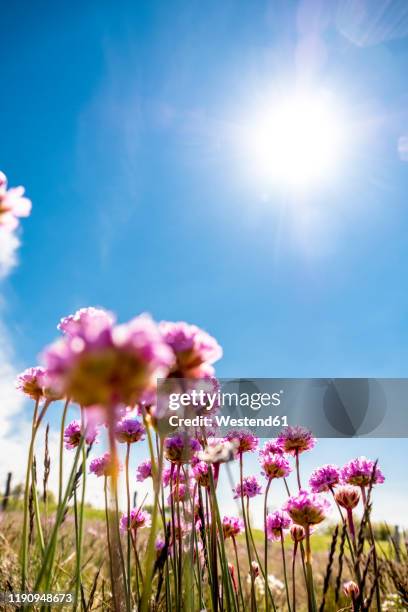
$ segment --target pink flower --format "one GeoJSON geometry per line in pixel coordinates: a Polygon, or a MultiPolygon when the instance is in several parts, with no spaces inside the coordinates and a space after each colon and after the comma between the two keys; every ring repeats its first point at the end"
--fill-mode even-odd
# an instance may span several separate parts
{"type": "Polygon", "coordinates": [[[385,479],[380,469],[376,466],[374,461],[370,460],[363,456],[352,460],[342,468],[340,472],[342,483],[363,487],[369,486],[372,478],[373,484],[382,484],[385,479]]]}
{"type": "Polygon", "coordinates": [[[181,483],[177,483],[173,485],[173,486],[168,497],[168,502],[169,506],[172,502],[185,502],[193,498],[193,488],[188,484],[181,483]]]}
{"type": "Polygon", "coordinates": [[[90,468],[90,472],[94,474],[99,477],[104,476],[108,477],[114,474],[121,467],[118,465],[115,467],[110,454],[111,453],[107,452],[105,454],[92,460],[89,467],[90,468]]]}
{"type": "Polygon", "coordinates": [[[80,335],[71,336],[66,335],[48,348],[45,353],[44,358],[51,378],[55,386],[74,401],[85,407],[96,404],[108,407],[115,405],[133,405],[148,389],[153,388],[157,377],[166,375],[173,362],[174,357],[168,347],[163,341],[156,325],[148,315],[140,315],[126,324],[112,327],[105,322],[102,326],[98,317],[84,317],[81,321],[80,335]]]}
{"type": "MultiPolygon", "coordinates": [[[[145,527],[150,527],[151,523],[151,518],[149,513],[138,508],[133,508],[130,513],[130,520],[129,525],[131,530],[135,532],[139,529],[145,527]]],[[[123,514],[120,520],[120,529],[122,532],[126,532],[128,528],[128,514],[123,514]]]]}
{"type": "Polygon", "coordinates": [[[210,472],[211,466],[207,463],[203,461],[198,461],[192,468],[192,473],[194,478],[200,486],[208,488],[210,487],[210,472]]]}
{"type": "Polygon", "coordinates": [[[340,487],[336,489],[335,498],[338,504],[344,508],[348,510],[352,510],[358,505],[360,498],[360,490],[352,486],[346,485],[340,487]]]}
{"type": "Polygon", "coordinates": [[[289,515],[293,521],[293,522],[306,528],[312,525],[318,524],[326,518],[326,514],[330,506],[327,500],[316,494],[301,490],[297,496],[290,497],[283,508],[289,515]]]}
{"type": "Polygon", "coordinates": [[[183,482],[183,483],[187,481],[185,474],[183,470],[177,471],[176,469],[172,468],[169,467],[164,469],[162,474],[163,486],[166,487],[170,484],[171,477],[172,471],[173,473],[173,482],[183,482]]]}
{"type": "Polygon", "coordinates": [[[293,427],[288,427],[284,428],[278,437],[277,440],[278,445],[282,448],[284,452],[288,453],[294,456],[301,453],[312,449],[317,442],[310,431],[300,426],[295,426],[293,427]]]}
{"type": "Polygon", "coordinates": [[[147,460],[143,462],[137,467],[136,474],[136,479],[139,483],[144,481],[148,478],[152,476],[152,467],[151,460],[147,460]]]}
{"type": "Polygon", "coordinates": [[[236,447],[236,451],[238,455],[242,454],[245,452],[251,452],[257,449],[258,445],[258,438],[251,433],[244,431],[229,431],[224,438],[230,442],[235,443],[236,447]]]}
{"type": "Polygon", "coordinates": [[[16,388],[32,399],[38,401],[44,397],[43,392],[43,375],[45,372],[45,368],[39,367],[31,367],[19,374],[16,380],[16,388]]]}
{"type": "Polygon", "coordinates": [[[290,534],[293,541],[293,542],[297,543],[301,541],[305,538],[305,531],[303,527],[299,525],[293,524],[290,528],[290,534]]]}
{"type": "Polygon", "coordinates": [[[231,517],[225,516],[223,518],[222,524],[224,539],[229,537],[234,538],[244,531],[244,523],[242,519],[237,517],[229,516],[231,517]]]}
{"type": "Polygon", "coordinates": [[[360,592],[359,586],[353,581],[348,581],[343,584],[343,592],[346,596],[354,601],[359,596],[360,592]]]}
{"type": "Polygon", "coordinates": [[[263,451],[259,459],[262,469],[262,474],[269,480],[277,478],[287,477],[291,473],[291,468],[288,459],[284,455],[280,454],[268,454],[263,451]]]}
{"type": "Polygon", "coordinates": [[[135,418],[130,416],[126,416],[116,423],[115,430],[115,435],[117,440],[121,443],[125,443],[130,444],[144,439],[145,429],[143,425],[135,418]]]}
{"type": "Polygon", "coordinates": [[[268,539],[276,541],[281,539],[283,536],[283,531],[289,529],[291,524],[291,520],[287,513],[281,510],[277,510],[266,517],[266,527],[267,535],[268,539]]]}
{"type": "MultiPolygon", "coordinates": [[[[258,482],[256,476],[250,476],[243,478],[242,489],[242,496],[244,497],[251,498],[262,493],[262,488],[258,482]]],[[[238,483],[233,491],[235,494],[234,499],[241,498],[241,483],[238,483]]]]}
{"type": "Polygon", "coordinates": [[[25,191],[23,187],[12,188],[7,190],[7,178],[5,174],[0,171],[0,229],[4,228],[8,231],[12,231],[16,229],[19,223],[18,219],[21,217],[28,217],[30,214],[32,206],[31,201],[24,196],[25,191]]]}
{"type": "Polygon", "coordinates": [[[273,454],[271,455],[281,454],[281,456],[284,452],[281,445],[279,444],[277,440],[268,440],[260,451],[259,450],[260,454],[273,454]]]}
{"type": "MultiPolygon", "coordinates": [[[[70,450],[75,448],[79,445],[81,438],[81,422],[78,420],[73,420],[65,429],[64,433],[65,449],[70,450]]],[[[96,428],[92,425],[88,425],[85,429],[85,440],[86,444],[90,445],[94,443],[98,433],[96,428]]]]}
{"type": "Polygon", "coordinates": [[[57,327],[62,333],[71,337],[80,336],[84,333],[88,335],[91,329],[95,335],[96,334],[100,333],[103,329],[112,327],[115,322],[115,316],[110,312],[103,309],[92,307],[85,308],[81,308],[73,314],[62,318],[57,327]]]}
{"type": "Polygon", "coordinates": [[[177,434],[165,439],[164,446],[164,450],[166,458],[173,463],[179,463],[177,464],[188,463],[191,459],[193,454],[201,449],[200,445],[198,441],[185,435],[177,434]]]}
{"type": "Polygon", "coordinates": [[[340,471],[338,467],[334,465],[328,464],[314,470],[309,480],[309,484],[313,493],[318,493],[330,491],[340,482],[340,471]]]}
{"type": "Polygon", "coordinates": [[[196,326],[188,324],[184,322],[170,322],[164,321],[159,324],[160,331],[166,343],[170,346],[174,353],[176,358],[176,362],[172,370],[173,376],[180,378],[203,378],[214,373],[214,369],[211,365],[222,357],[222,350],[214,338],[207,333],[196,326]]]}

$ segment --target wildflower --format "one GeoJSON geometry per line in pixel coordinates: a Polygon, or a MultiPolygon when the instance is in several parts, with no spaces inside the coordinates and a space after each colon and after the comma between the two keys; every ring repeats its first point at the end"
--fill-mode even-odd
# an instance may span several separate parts
{"type": "Polygon", "coordinates": [[[305,537],[305,531],[303,527],[299,525],[293,524],[292,524],[290,528],[290,534],[293,541],[293,542],[298,543],[304,539],[305,537]]]}
{"type": "Polygon", "coordinates": [[[137,467],[136,474],[136,479],[139,483],[144,481],[148,478],[152,476],[152,465],[151,460],[147,460],[143,462],[137,467]]]}
{"type": "Polygon", "coordinates": [[[203,461],[198,461],[192,468],[192,473],[194,478],[200,486],[208,488],[210,485],[210,468],[209,464],[203,461]]]}
{"type": "Polygon", "coordinates": [[[187,463],[191,460],[193,454],[199,450],[200,450],[200,446],[197,440],[180,434],[177,434],[165,439],[164,446],[165,457],[171,462],[180,464],[187,463]]]}
{"type": "Polygon", "coordinates": [[[62,318],[57,327],[62,333],[71,337],[80,336],[84,333],[88,335],[90,327],[95,334],[106,328],[111,328],[115,322],[115,316],[110,312],[103,309],[92,307],[88,307],[86,308],[81,308],[73,314],[62,318]]]}
{"type": "Polygon", "coordinates": [[[174,353],[176,358],[176,362],[172,369],[172,376],[182,378],[204,378],[213,374],[215,369],[211,365],[222,357],[222,350],[215,339],[195,325],[191,325],[184,322],[168,322],[164,321],[159,324],[160,331],[165,342],[170,346],[174,353]]]}
{"type": "Polygon", "coordinates": [[[97,477],[103,476],[107,477],[113,475],[117,470],[121,466],[117,465],[115,466],[109,452],[106,452],[105,454],[92,460],[89,467],[91,473],[94,473],[97,477]]]}
{"type": "Polygon", "coordinates": [[[303,427],[299,426],[288,427],[284,428],[278,437],[277,442],[284,452],[288,453],[294,456],[306,451],[310,450],[316,445],[316,440],[310,431],[303,427]]]}
{"type": "MultiPolygon", "coordinates": [[[[75,448],[79,445],[81,438],[81,422],[77,420],[73,420],[65,429],[64,434],[65,447],[67,450],[71,450],[75,448]]],[[[85,440],[86,444],[90,445],[94,443],[97,436],[97,430],[94,426],[90,425],[85,427],[85,440]]]]}
{"type": "Polygon", "coordinates": [[[343,584],[343,591],[346,596],[347,597],[353,600],[355,600],[359,595],[360,591],[358,585],[353,581],[348,581],[343,584]]]}
{"type": "MultiPolygon", "coordinates": [[[[151,523],[151,519],[150,514],[143,510],[139,508],[133,508],[130,513],[130,518],[129,525],[131,530],[135,532],[140,528],[146,527],[150,527],[151,523]]],[[[120,520],[120,529],[122,532],[126,532],[128,528],[128,514],[123,514],[120,520]]]]}
{"type": "Polygon", "coordinates": [[[281,454],[269,454],[262,452],[259,459],[262,469],[262,474],[269,480],[277,478],[287,477],[291,471],[291,468],[289,462],[285,456],[281,454]]]}
{"type": "Polygon", "coordinates": [[[350,462],[342,468],[340,472],[342,482],[344,483],[361,487],[365,487],[370,485],[371,479],[373,484],[379,484],[383,483],[385,479],[380,469],[376,466],[374,461],[370,460],[363,456],[350,461],[350,462]]]}
{"type": "Polygon", "coordinates": [[[251,452],[257,449],[258,445],[258,438],[249,432],[243,431],[230,431],[224,438],[230,442],[234,442],[236,447],[236,451],[239,456],[245,452],[251,452]]]}
{"type": "Polygon", "coordinates": [[[237,517],[227,516],[223,516],[222,526],[224,538],[228,538],[229,537],[234,538],[244,531],[244,523],[242,519],[237,517]]]}
{"type": "Polygon", "coordinates": [[[186,483],[178,483],[174,484],[168,497],[168,502],[169,506],[172,502],[180,502],[180,503],[188,501],[189,499],[193,497],[193,488],[186,483]]]}
{"type": "Polygon", "coordinates": [[[287,513],[281,510],[277,510],[271,514],[267,515],[266,520],[266,527],[267,535],[268,539],[277,541],[283,537],[283,531],[288,529],[291,524],[291,520],[287,513]]]}
{"type": "Polygon", "coordinates": [[[125,417],[116,423],[115,430],[116,439],[121,443],[125,443],[130,444],[144,439],[145,429],[143,425],[134,417],[129,416],[125,417]]]}
{"type": "Polygon", "coordinates": [[[270,454],[275,455],[283,455],[284,452],[282,447],[280,443],[276,440],[268,440],[265,444],[263,448],[259,451],[261,455],[265,454],[266,455],[270,454]]]}
{"type": "Polygon", "coordinates": [[[257,578],[259,575],[259,565],[256,561],[252,561],[251,563],[250,570],[250,574],[254,577],[252,578],[257,578]]]}
{"type": "Polygon", "coordinates": [[[207,441],[207,445],[203,451],[198,452],[198,459],[214,465],[228,462],[234,459],[236,454],[237,444],[236,440],[231,441],[221,438],[209,438],[207,441]]]}
{"type": "Polygon", "coordinates": [[[318,493],[330,491],[340,482],[340,471],[338,467],[334,465],[325,465],[313,471],[309,481],[309,484],[313,493],[318,493]]]}
{"type": "Polygon", "coordinates": [[[46,350],[44,358],[54,385],[79,404],[86,407],[95,404],[107,407],[120,404],[133,405],[147,389],[152,388],[157,377],[166,375],[174,359],[168,347],[163,341],[153,320],[147,315],[140,315],[124,325],[112,326],[96,324],[94,318],[85,317],[81,324],[81,333],[72,337],[67,335],[57,341],[46,350]]]}
{"type": "Polygon", "coordinates": [[[0,229],[3,228],[10,232],[16,229],[19,223],[18,219],[21,217],[28,217],[30,214],[32,205],[30,200],[24,196],[25,189],[20,186],[15,188],[7,189],[7,178],[5,174],[0,171],[0,229]]]}
{"type": "Polygon", "coordinates": [[[158,536],[156,539],[155,544],[155,548],[157,552],[158,553],[159,553],[164,549],[166,545],[166,541],[165,540],[162,536],[158,536]]]}
{"type": "Polygon", "coordinates": [[[360,498],[360,494],[359,489],[352,486],[346,485],[347,486],[342,486],[337,489],[335,495],[335,499],[340,506],[348,510],[352,510],[358,505],[360,498]]]}
{"type": "Polygon", "coordinates": [[[291,518],[293,522],[306,528],[312,525],[318,524],[326,518],[326,511],[330,508],[330,504],[324,499],[318,495],[313,493],[309,493],[302,489],[297,496],[291,496],[284,506],[284,508],[291,518]]]}
{"type": "Polygon", "coordinates": [[[42,376],[45,372],[45,368],[41,367],[31,367],[19,374],[16,380],[16,388],[32,399],[38,401],[44,397],[43,392],[43,380],[42,376]]]}
{"type": "Polygon", "coordinates": [[[234,500],[242,496],[244,497],[251,498],[262,493],[262,488],[258,482],[256,476],[248,476],[243,479],[242,486],[241,490],[241,483],[238,484],[233,491],[235,493],[234,500]]]}
{"type": "Polygon", "coordinates": [[[187,479],[185,474],[184,471],[180,470],[175,470],[173,466],[172,468],[165,468],[163,471],[162,476],[163,482],[163,486],[166,487],[170,484],[171,479],[173,476],[173,482],[181,482],[185,483],[187,479]]]}

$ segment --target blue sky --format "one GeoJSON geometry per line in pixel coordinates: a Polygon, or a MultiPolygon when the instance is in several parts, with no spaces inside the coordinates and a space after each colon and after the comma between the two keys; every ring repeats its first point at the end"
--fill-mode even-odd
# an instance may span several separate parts
{"type": "MultiPolygon", "coordinates": [[[[24,224],[18,267],[2,286],[2,319],[11,340],[17,368],[33,364],[44,345],[53,339],[58,318],[89,303],[113,309],[123,321],[141,311],[150,311],[156,319],[183,319],[197,323],[215,335],[225,350],[218,369],[219,376],[405,376],[408,351],[406,260],[408,253],[407,164],[398,154],[398,141],[408,134],[408,33],[407,10],[402,2],[337,2],[237,1],[216,2],[87,2],[79,6],[68,2],[12,3],[3,7],[0,49],[4,93],[1,100],[2,134],[0,164],[12,184],[24,183],[33,202],[33,214],[24,224]],[[272,91],[290,89],[301,80],[310,88],[329,90],[347,111],[347,152],[333,180],[297,197],[263,183],[248,172],[248,151],[237,145],[237,134],[272,91]]],[[[393,442],[391,451],[378,441],[378,452],[406,453],[406,441],[393,442]]]]}

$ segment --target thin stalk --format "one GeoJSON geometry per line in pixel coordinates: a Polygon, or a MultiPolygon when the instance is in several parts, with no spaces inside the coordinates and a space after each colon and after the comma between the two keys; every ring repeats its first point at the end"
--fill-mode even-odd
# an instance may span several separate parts
{"type": "Polygon", "coordinates": [[[292,612],[296,612],[296,578],[295,574],[296,564],[296,557],[298,545],[298,541],[295,541],[294,544],[292,562],[292,612]]]}
{"type": "Polygon", "coordinates": [[[283,531],[281,528],[280,540],[281,544],[281,549],[283,565],[284,574],[285,586],[287,602],[289,612],[291,612],[291,607],[290,603],[289,590],[287,575],[286,562],[284,546],[284,542],[283,531]]]}
{"type": "Polygon", "coordinates": [[[245,604],[243,594],[241,578],[240,567],[238,556],[237,547],[236,542],[234,537],[232,537],[232,539],[234,550],[237,569],[238,578],[239,582],[239,590],[242,604],[242,608],[243,612],[245,612],[245,604]]]}
{"type": "Polygon", "coordinates": [[[68,407],[71,400],[68,397],[65,402],[61,420],[60,435],[59,458],[59,475],[58,498],[58,504],[60,504],[62,498],[63,476],[63,468],[64,446],[64,436],[65,424],[68,407]]]}
{"type": "Polygon", "coordinates": [[[130,491],[129,470],[130,448],[130,443],[127,443],[125,465],[126,488],[127,502],[127,567],[128,589],[128,599],[130,605],[131,597],[131,542],[130,519],[131,504],[130,497],[130,491]]]}
{"type": "Polygon", "coordinates": [[[254,578],[251,565],[251,552],[248,531],[245,509],[244,499],[243,492],[243,455],[241,452],[239,456],[240,468],[240,489],[241,506],[244,524],[246,544],[251,582],[251,610],[254,610],[254,578]]]}
{"type": "Polygon", "coordinates": [[[314,585],[312,565],[311,550],[310,541],[310,527],[308,524],[305,528],[306,552],[306,569],[308,590],[309,600],[309,604],[312,612],[317,612],[316,600],[315,598],[314,585]]]}
{"type": "MultiPolygon", "coordinates": [[[[365,488],[364,486],[360,486],[361,490],[364,507],[367,514],[367,520],[372,547],[373,553],[373,562],[374,576],[378,577],[379,574],[378,569],[378,562],[376,548],[376,544],[374,534],[372,527],[369,509],[367,507],[367,498],[365,488]]],[[[378,578],[375,583],[376,601],[377,608],[378,612],[381,612],[381,599],[379,582],[378,578]]],[[[370,496],[370,490],[369,493],[370,496]]]]}
{"type": "Polygon", "coordinates": [[[110,531],[109,522],[110,524],[107,490],[107,478],[105,475],[104,480],[104,489],[105,511],[106,528],[107,534],[107,539],[109,559],[109,566],[111,582],[111,587],[112,591],[113,601],[116,601],[115,582],[113,572],[113,561],[111,541],[110,535],[110,531]]]}
{"type": "Polygon", "coordinates": [[[34,468],[34,464],[32,467],[32,492],[34,504],[34,509],[36,525],[37,532],[41,551],[42,556],[43,555],[45,546],[43,532],[41,522],[40,512],[38,500],[38,495],[36,485],[36,480],[34,468]]]}
{"type": "MultiPolygon", "coordinates": [[[[78,540],[76,572],[75,597],[75,605],[78,600],[81,583],[81,570],[82,548],[83,535],[84,513],[86,482],[86,449],[84,443],[82,446],[82,493],[79,513],[78,528],[78,540]]],[[[82,426],[82,437],[84,437],[85,433],[83,425],[82,426]]],[[[76,505],[76,498],[75,503],[76,505]]]]}
{"type": "Polygon", "coordinates": [[[267,484],[265,492],[264,505],[264,557],[265,579],[265,606],[266,612],[269,612],[269,603],[268,590],[266,586],[268,579],[268,548],[267,525],[267,501],[268,495],[272,480],[270,479],[267,484]]]}
{"type": "Polygon", "coordinates": [[[295,454],[296,464],[296,470],[297,480],[299,491],[302,489],[300,475],[300,468],[299,457],[299,453],[297,450],[295,454]]]}

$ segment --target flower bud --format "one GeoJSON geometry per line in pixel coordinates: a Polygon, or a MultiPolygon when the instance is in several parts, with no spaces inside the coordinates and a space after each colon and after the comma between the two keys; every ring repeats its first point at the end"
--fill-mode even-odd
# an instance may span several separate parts
{"type": "Polygon", "coordinates": [[[301,541],[305,538],[305,532],[304,528],[299,525],[293,524],[290,529],[290,534],[293,541],[293,542],[297,543],[301,541]]]}
{"type": "Polygon", "coordinates": [[[343,591],[346,596],[346,597],[350,598],[354,601],[359,595],[360,591],[358,585],[353,581],[349,581],[343,584],[343,591]]]}
{"type": "Polygon", "coordinates": [[[358,489],[354,487],[350,486],[342,486],[336,490],[335,497],[336,500],[339,505],[344,508],[350,510],[354,509],[358,505],[360,498],[360,493],[358,489]]]}

